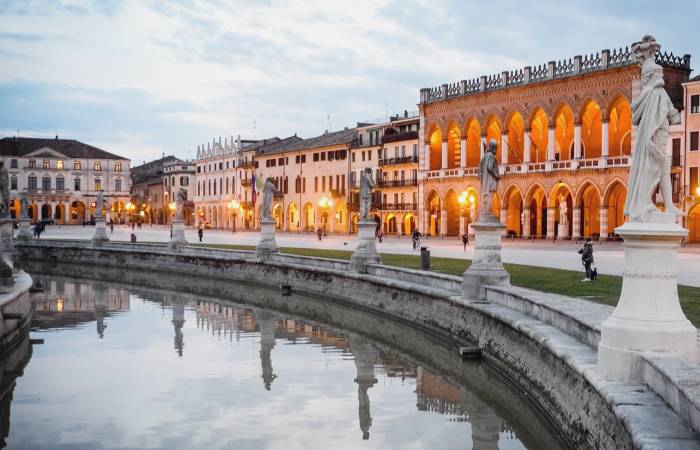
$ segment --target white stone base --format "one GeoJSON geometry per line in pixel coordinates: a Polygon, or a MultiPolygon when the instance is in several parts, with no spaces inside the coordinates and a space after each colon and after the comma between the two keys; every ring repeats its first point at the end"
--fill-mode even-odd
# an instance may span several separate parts
{"type": "Polygon", "coordinates": [[[568,224],[559,224],[558,227],[558,237],[559,239],[563,239],[568,237],[568,224]]]}
{"type": "Polygon", "coordinates": [[[16,238],[19,240],[30,240],[33,236],[32,231],[30,226],[31,222],[29,218],[24,219],[20,219],[19,226],[16,238]]]}
{"type": "Polygon", "coordinates": [[[501,241],[502,233],[505,228],[493,215],[487,215],[472,225],[475,235],[475,246],[474,255],[471,265],[463,274],[462,295],[465,300],[486,300],[485,286],[510,286],[510,276],[504,268],[501,261],[501,241]]]}
{"type": "Polygon", "coordinates": [[[168,245],[171,250],[175,250],[180,247],[188,245],[188,241],[186,240],[185,235],[184,220],[173,220],[172,226],[173,228],[172,237],[169,242],[168,245]]]}
{"type": "Polygon", "coordinates": [[[598,366],[599,376],[626,381],[642,380],[640,353],[644,351],[673,352],[692,362],[697,361],[697,329],[688,321],[681,308],[677,292],[677,264],[676,257],[681,238],[687,235],[687,230],[676,224],[672,215],[654,212],[649,223],[626,223],[614,231],[624,239],[625,256],[622,291],[615,312],[601,326],[601,338],[598,350],[598,366]]]}
{"type": "Polygon", "coordinates": [[[358,242],[357,247],[351,258],[351,270],[360,273],[366,273],[366,264],[381,264],[381,258],[376,249],[375,239],[375,235],[377,223],[371,219],[364,219],[359,221],[358,226],[358,242]]]}
{"type": "Polygon", "coordinates": [[[260,240],[256,248],[256,257],[261,258],[265,258],[271,254],[280,252],[275,239],[275,233],[276,221],[273,219],[262,219],[260,223],[260,228],[261,232],[260,236],[260,240]]]}
{"type": "Polygon", "coordinates": [[[104,219],[100,218],[101,219],[96,219],[96,224],[95,233],[92,242],[95,245],[99,245],[102,243],[109,241],[109,239],[106,233],[106,224],[104,219]]]}

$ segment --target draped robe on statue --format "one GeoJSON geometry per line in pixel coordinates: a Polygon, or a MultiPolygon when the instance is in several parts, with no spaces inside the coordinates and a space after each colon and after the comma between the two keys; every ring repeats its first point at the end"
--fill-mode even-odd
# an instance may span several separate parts
{"type": "Polygon", "coordinates": [[[624,212],[632,222],[647,222],[650,213],[657,210],[651,198],[661,178],[666,162],[666,146],[670,115],[677,113],[663,87],[663,80],[653,80],[653,86],[645,87],[639,97],[632,102],[633,117],[631,122],[638,127],[628,183],[628,192],[624,212]]]}

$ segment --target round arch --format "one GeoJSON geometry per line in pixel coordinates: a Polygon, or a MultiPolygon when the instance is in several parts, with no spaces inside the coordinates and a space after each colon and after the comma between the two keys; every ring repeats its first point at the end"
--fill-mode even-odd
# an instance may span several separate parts
{"type": "Polygon", "coordinates": [[[300,227],[300,222],[299,224],[300,217],[298,208],[296,202],[291,202],[287,208],[287,215],[288,227],[290,231],[299,231],[300,227]]]}
{"type": "Polygon", "coordinates": [[[525,204],[529,211],[529,217],[525,217],[526,222],[525,224],[528,228],[528,233],[523,233],[534,237],[545,238],[547,234],[547,195],[543,186],[536,182],[528,191],[525,204]]]}
{"type": "Polygon", "coordinates": [[[555,236],[559,238],[566,238],[573,235],[573,215],[574,193],[570,186],[563,182],[560,182],[555,184],[550,193],[548,207],[554,209],[554,227],[553,231],[555,236]]]}
{"type": "Polygon", "coordinates": [[[496,158],[499,163],[501,162],[502,150],[502,128],[501,123],[499,119],[494,113],[487,117],[485,128],[487,146],[492,139],[496,141],[497,145],[496,158]]]}
{"type": "Polygon", "coordinates": [[[410,236],[416,228],[416,223],[415,218],[413,213],[408,213],[404,215],[402,224],[403,228],[403,235],[410,236]]]}
{"type": "Polygon", "coordinates": [[[70,223],[75,224],[81,224],[85,219],[86,205],[81,201],[74,201],[70,204],[69,213],[70,223]]]}
{"type": "Polygon", "coordinates": [[[280,230],[283,228],[284,220],[283,208],[281,204],[282,203],[276,203],[273,207],[272,215],[276,222],[276,229],[280,230]]]}
{"type": "Polygon", "coordinates": [[[303,228],[307,231],[315,231],[315,212],[313,206],[309,201],[304,205],[303,212],[303,228]]]}

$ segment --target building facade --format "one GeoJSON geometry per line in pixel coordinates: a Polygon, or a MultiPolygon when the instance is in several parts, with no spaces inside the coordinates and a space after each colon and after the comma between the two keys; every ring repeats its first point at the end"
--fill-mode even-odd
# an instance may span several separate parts
{"type": "Polygon", "coordinates": [[[686,213],[686,227],[689,231],[688,241],[693,242],[700,242],[700,106],[700,75],[683,84],[685,108],[682,114],[682,121],[679,135],[672,136],[674,156],[677,152],[684,156],[683,167],[684,210],[686,213]]]}
{"type": "Polygon", "coordinates": [[[169,164],[182,164],[183,161],[173,156],[165,156],[159,159],[134,167],[132,173],[131,202],[127,205],[129,221],[155,225],[162,225],[167,223],[170,212],[170,206],[165,194],[163,176],[165,166],[169,164]]]}
{"type": "MultiPolygon", "coordinates": [[[[455,236],[467,230],[479,211],[478,164],[488,141],[495,139],[502,177],[490,208],[499,217],[509,235],[545,238],[614,237],[614,229],[623,223],[623,211],[634,139],[630,105],[639,93],[639,70],[628,48],[570,59],[421,90],[419,107],[421,115],[420,140],[422,147],[419,175],[420,230],[431,235],[455,236]]],[[[690,55],[679,57],[664,53],[657,55],[657,62],[663,66],[667,91],[677,108],[684,108],[682,83],[689,79],[690,55]]],[[[680,160],[673,159],[674,200],[680,205],[681,173],[680,160]]]]}
{"type": "Polygon", "coordinates": [[[177,192],[182,188],[185,192],[185,196],[186,200],[183,206],[183,211],[184,221],[186,226],[193,226],[196,222],[194,203],[196,188],[195,174],[196,172],[196,164],[192,161],[178,161],[172,160],[164,164],[162,179],[164,200],[168,205],[167,223],[172,223],[176,209],[177,192]]]}
{"type": "Polygon", "coordinates": [[[51,219],[60,224],[81,224],[95,217],[96,196],[98,192],[103,191],[104,205],[103,213],[117,222],[124,222],[127,217],[126,205],[130,198],[130,160],[75,140],[14,137],[0,139],[0,157],[8,171],[10,182],[11,217],[19,218],[20,212],[19,195],[25,192],[29,202],[29,216],[34,220],[47,220],[51,219]]]}

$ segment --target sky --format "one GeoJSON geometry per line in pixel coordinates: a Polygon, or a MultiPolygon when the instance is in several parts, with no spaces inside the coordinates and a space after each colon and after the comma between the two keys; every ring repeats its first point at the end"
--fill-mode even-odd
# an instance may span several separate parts
{"type": "Polygon", "coordinates": [[[418,110],[419,89],[461,80],[630,45],[646,34],[654,35],[663,48],[676,54],[692,54],[692,68],[700,61],[700,34],[696,31],[700,0],[665,2],[592,0],[576,2],[541,0],[529,3],[518,1],[361,0],[345,1],[321,0],[286,1],[172,0],[0,0],[0,137],[19,135],[76,139],[131,159],[134,166],[169,153],[182,158],[195,159],[197,146],[228,135],[249,138],[300,136],[307,137],[355,126],[357,122],[387,119],[388,115],[418,110]]]}

